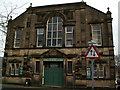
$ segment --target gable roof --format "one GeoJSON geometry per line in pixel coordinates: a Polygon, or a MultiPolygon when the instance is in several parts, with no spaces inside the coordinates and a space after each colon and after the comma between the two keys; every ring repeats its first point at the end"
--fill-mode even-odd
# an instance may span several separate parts
{"type": "MultiPolygon", "coordinates": [[[[70,6],[72,6],[74,11],[75,7],[73,6],[79,6],[77,5],[81,6],[81,8],[87,7],[99,12],[105,15],[107,14],[103,12],[102,11],[95,8],[91,6],[86,4],[86,2],[82,2],[84,1],[80,2],[69,3],[57,4],[47,5],[41,6],[31,7],[31,6],[27,8],[27,10],[22,13],[14,19],[12,20],[16,20],[16,19],[21,17],[22,16],[27,12],[30,10],[42,9],[46,8],[50,8],[54,7],[52,8],[57,7],[55,6],[59,7],[70,6]]],[[[55,8],[55,9],[56,9],[57,8],[55,8]]]]}
{"type": "Polygon", "coordinates": [[[57,4],[47,5],[41,6],[31,7],[27,9],[35,9],[42,8],[40,9],[45,8],[58,6],[61,7],[68,5],[72,5],[73,6],[74,5],[75,6],[79,5],[84,6],[86,6],[95,10],[96,10],[101,13],[105,14],[107,13],[102,12],[102,11],[95,8],[91,6],[86,4],[86,2],[81,1],[83,2],[79,2],[69,3],[57,4]]]}

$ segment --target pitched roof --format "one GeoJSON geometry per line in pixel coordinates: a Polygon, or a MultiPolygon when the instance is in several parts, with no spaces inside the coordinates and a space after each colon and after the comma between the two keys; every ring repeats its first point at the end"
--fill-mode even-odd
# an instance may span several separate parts
{"type": "MultiPolygon", "coordinates": [[[[91,6],[86,4],[86,2],[76,2],[72,3],[68,3],[58,4],[46,5],[42,6],[30,7],[31,9],[35,9],[39,8],[43,9],[41,8],[53,7],[57,6],[62,7],[68,5],[73,5],[71,6],[76,5],[74,6],[79,5],[83,5],[89,7],[102,13],[105,14],[105,13],[91,6]]],[[[29,9],[29,8],[28,7],[28,9],[29,9]]]]}
{"type": "MultiPolygon", "coordinates": [[[[86,4],[86,2],[81,1],[83,2],[78,2],[70,3],[56,4],[49,5],[39,6],[33,7],[31,6],[27,8],[28,9],[13,20],[15,20],[24,14],[28,11],[31,10],[39,9],[48,8],[57,7],[55,6],[59,7],[62,7],[68,5],[66,6],[71,5],[72,7],[75,6],[80,5],[81,6],[85,6],[95,10],[103,14],[107,14],[91,6],[86,4]]],[[[74,9],[74,8],[73,7],[73,9],[74,9]]]]}

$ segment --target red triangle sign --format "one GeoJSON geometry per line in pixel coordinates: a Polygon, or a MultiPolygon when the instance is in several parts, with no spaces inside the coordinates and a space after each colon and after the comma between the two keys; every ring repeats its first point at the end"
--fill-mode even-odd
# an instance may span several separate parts
{"type": "Polygon", "coordinates": [[[99,59],[100,57],[100,55],[99,55],[97,50],[96,49],[94,45],[91,45],[91,46],[86,54],[86,57],[84,58],[89,59],[99,59]]]}

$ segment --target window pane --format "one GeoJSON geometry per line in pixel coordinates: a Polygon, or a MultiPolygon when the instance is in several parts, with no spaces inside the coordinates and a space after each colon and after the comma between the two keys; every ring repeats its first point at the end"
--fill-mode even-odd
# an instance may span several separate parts
{"type": "Polygon", "coordinates": [[[57,32],[53,32],[53,38],[57,38],[57,32]]]}
{"type": "Polygon", "coordinates": [[[19,43],[20,41],[20,39],[16,39],[16,43],[19,43]]]}
{"type": "Polygon", "coordinates": [[[93,35],[96,36],[99,34],[95,31],[93,31],[93,35]]]}
{"type": "Polygon", "coordinates": [[[41,41],[39,41],[38,44],[38,46],[43,46],[44,43],[41,41]]]}
{"type": "Polygon", "coordinates": [[[19,39],[21,38],[21,35],[17,33],[16,34],[16,38],[19,39]]]}
{"type": "Polygon", "coordinates": [[[53,24],[53,30],[56,31],[57,29],[57,24],[53,24]]]}
{"type": "Polygon", "coordinates": [[[67,40],[67,45],[72,45],[72,40],[67,40]]]}
{"type": "Polygon", "coordinates": [[[44,29],[43,28],[39,28],[38,30],[37,28],[37,34],[44,34],[44,29]]]}
{"type": "Polygon", "coordinates": [[[48,38],[51,38],[51,32],[48,32],[48,38]]]}
{"type": "Polygon", "coordinates": [[[97,34],[100,35],[100,31],[101,30],[97,31],[97,34]]]}
{"type": "Polygon", "coordinates": [[[17,30],[16,33],[16,38],[19,39],[21,38],[21,33],[22,31],[21,30],[17,30]]]}
{"type": "Polygon", "coordinates": [[[37,46],[42,46],[43,44],[40,40],[37,44],[37,46]]]}
{"type": "Polygon", "coordinates": [[[70,27],[67,27],[67,32],[72,32],[72,27],[68,26],[70,27]]]}
{"type": "Polygon", "coordinates": [[[12,64],[11,69],[11,75],[14,75],[15,73],[14,74],[15,70],[14,64],[12,64]]]}
{"type": "Polygon", "coordinates": [[[62,31],[59,31],[58,34],[58,38],[62,38],[62,31]]]}
{"type": "Polygon", "coordinates": [[[52,23],[52,19],[50,19],[49,18],[48,23],[52,23]]]}
{"type": "Polygon", "coordinates": [[[103,66],[101,64],[99,67],[100,70],[103,70],[103,66]]]}
{"type": "Polygon", "coordinates": [[[14,70],[14,64],[12,64],[12,70],[14,70]]]}
{"type": "Polygon", "coordinates": [[[16,70],[15,75],[19,75],[19,64],[16,64],[16,70]]]}
{"type": "Polygon", "coordinates": [[[68,61],[68,74],[72,74],[72,61],[68,61]]]}
{"type": "Polygon", "coordinates": [[[38,42],[38,46],[43,46],[44,44],[44,40],[43,35],[39,35],[38,42]]]}
{"type": "Polygon", "coordinates": [[[62,24],[60,22],[58,25],[58,30],[62,30],[62,24]]]}
{"type": "Polygon", "coordinates": [[[16,69],[19,69],[19,64],[16,64],[16,69]]]}
{"type": "Polygon", "coordinates": [[[58,46],[61,46],[62,44],[62,40],[60,39],[58,39],[58,46]]]}
{"type": "Polygon", "coordinates": [[[55,46],[56,46],[56,39],[53,39],[52,41],[52,45],[55,46]]]}
{"type": "Polygon", "coordinates": [[[52,29],[52,24],[48,24],[48,31],[51,31],[52,29]]]}
{"type": "Polygon", "coordinates": [[[53,23],[56,23],[57,21],[57,17],[53,17],[53,23]]]}
{"type": "Polygon", "coordinates": [[[67,37],[65,38],[69,39],[67,38],[72,38],[72,33],[67,33],[67,37]]]}
{"type": "Polygon", "coordinates": [[[51,39],[48,39],[47,42],[47,46],[51,46],[51,39]]]}
{"type": "Polygon", "coordinates": [[[101,42],[98,42],[98,45],[101,45],[101,42]]]}
{"type": "Polygon", "coordinates": [[[97,26],[93,26],[93,29],[96,30],[100,30],[100,25],[95,25],[97,26]]]}
{"type": "Polygon", "coordinates": [[[43,39],[43,35],[38,35],[38,41],[43,41],[44,37],[43,39]]]}
{"type": "Polygon", "coordinates": [[[103,71],[99,71],[99,77],[101,77],[101,79],[104,75],[103,71]]]}
{"type": "Polygon", "coordinates": [[[58,18],[58,22],[62,22],[63,21],[59,16],[58,18]]]}
{"type": "Polygon", "coordinates": [[[101,36],[97,36],[98,38],[98,42],[101,38],[101,36]]]}

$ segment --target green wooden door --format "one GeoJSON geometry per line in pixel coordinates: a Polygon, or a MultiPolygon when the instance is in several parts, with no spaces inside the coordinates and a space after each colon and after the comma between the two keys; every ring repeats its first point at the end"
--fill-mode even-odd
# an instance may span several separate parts
{"type": "Polygon", "coordinates": [[[44,77],[45,83],[44,84],[48,86],[63,86],[64,84],[64,72],[63,68],[61,68],[57,67],[57,64],[52,64],[49,68],[45,68],[44,71],[44,77]]]}

